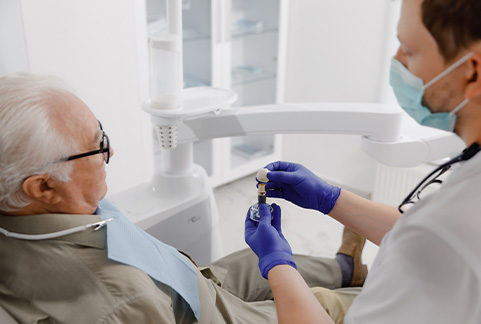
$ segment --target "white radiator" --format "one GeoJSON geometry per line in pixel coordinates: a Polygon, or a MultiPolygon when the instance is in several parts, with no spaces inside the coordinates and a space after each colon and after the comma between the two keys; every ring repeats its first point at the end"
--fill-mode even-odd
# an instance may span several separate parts
{"type": "MultiPolygon", "coordinates": [[[[414,168],[396,168],[390,167],[380,164],[377,165],[376,176],[371,200],[397,207],[403,200],[415,187],[421,180],[437,167],[437,165],[431,164],[424,164],[414,168]]],[[[444,178],[448,175],[450,171],[448,171],[441,177],[444,178]]]]}

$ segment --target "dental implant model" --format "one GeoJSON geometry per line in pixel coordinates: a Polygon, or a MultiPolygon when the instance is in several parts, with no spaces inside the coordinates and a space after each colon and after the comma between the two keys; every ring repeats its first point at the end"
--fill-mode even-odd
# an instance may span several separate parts
{"type": "Polygon", "coordinates": [[[263,183],[259,183],[258,186],[258,202],[251,206],[250,211],[250,219],[254,221],[259,222],[260,221],[259,208],[260,204],[265,204],[268,206],[271,213],[273,212],[273,207],[272,209],[271,205],[266,203],[266,197],[265,184],[263,183]]]}

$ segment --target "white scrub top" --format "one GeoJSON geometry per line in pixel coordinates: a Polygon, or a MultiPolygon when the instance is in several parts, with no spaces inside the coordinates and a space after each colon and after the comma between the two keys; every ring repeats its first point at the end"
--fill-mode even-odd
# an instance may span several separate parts
{"type": "Polygon", "coordinates": [[[476,156],[459,166],[445,181],[437,192],[419,202],[402,216],[389,233],[385,235],[378,253],[367,278],[361,294],[356,298],[345,319],[345,324],[361,323],[365,324],[426,323],[472,323],[481,324],[481,152],[476,156]]]}

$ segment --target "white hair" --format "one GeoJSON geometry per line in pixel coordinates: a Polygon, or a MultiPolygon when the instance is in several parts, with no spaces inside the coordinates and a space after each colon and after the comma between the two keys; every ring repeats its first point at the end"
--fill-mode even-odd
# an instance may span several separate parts
{"type": "Polygon", "coordinates": [[[52,101],[56,95],[68,93],[72,93],[68,86],[59,79],[49,76],[26,73],[16,73],[0,77],[0,210],[5,212],[17,210],[29,204],[31,200],[25,195],[22,189],[23,182],[30,176],[36,174],[47,174],[51,177],[63,182],[69,181],[72,168],[70,163],[55,163],[60,159],[66,157],[78,147],[74,139],[63,136],[52,126],[50,108],[52,101]]]}

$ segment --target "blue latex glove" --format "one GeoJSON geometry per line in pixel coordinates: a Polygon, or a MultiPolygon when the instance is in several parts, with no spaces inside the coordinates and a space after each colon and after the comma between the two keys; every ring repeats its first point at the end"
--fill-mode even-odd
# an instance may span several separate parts
{"type": "Polygon", "coordinates": [[[267,279],[267,276],[270,269],[277,265],[286,264],[291,266],[297,269],[296,265],[293,258],[291,247],[283,235],[281,229],[281,210],[279,206],[275,204],[271,205],[273,209],[272,218],[271,222],[271,214],[266,204],[261,204],[259,207],[260,222],[255,222],[250,219],[250,211],[248,211],[245,222],[245,241],[259,258],[259,268],[263,277],[267,279]]]}
{"type": "Polygon", "coordinates": [[[272,172],[267,172],[267,177],[270,181],[266,183],[266,196],[285,199],[301,207],[311,209],[317,210],[325,214],[331,212],[340,194],[341,190],[339,187],[333,186],[321,179],[305,167],[299,164],[279,161],[268,165],[265,167],[272,172]]]}

